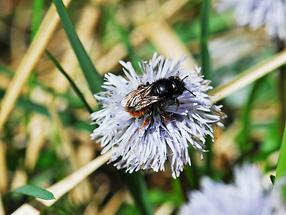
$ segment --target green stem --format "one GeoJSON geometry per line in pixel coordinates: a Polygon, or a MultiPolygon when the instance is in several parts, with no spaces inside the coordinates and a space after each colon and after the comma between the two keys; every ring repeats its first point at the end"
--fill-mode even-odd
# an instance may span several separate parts
{"type": "MultiPolygon", "coordinates": [[[[283,134],[284,124],[286,120],[286,80],[286,66],[284,65],[279,68],[278,83],[278,92],[280,104],[280,130],[281,136],[280,134],[281,138],[283,134]]],[[[277,52],[279,52],[285,49],[285,42],[279,39],[276,39],[277,52]]]]}
{"type": "Polygon", "coordinates": [[[276,179],[278,179],[282,177],[282,176],[286,176],[286,124],[283,125],[285,125],[284,130],[284,134],[282,140],[280,151],[278,162],[276,170],[276,179]]]}
{"type": "Polygon", "coordinates": [[[201,52],[201,57],[202,71],[204,75],[207,79],[210,79],[211,69],[210,55],[209,53],[208,46],[209,26],[209,16],[211,7],[210,2],[210,0],[203,0],[202,4],[201,15],[201,36],[200,40],[201,52]]]}
{"type": "Polygon", "coordinates": [[[137,206],[140,210],[142,215],[154,215],[153,210],[148,194],[146,185],[144,179],[141,174],[137,172],[137,173],[128,174],[121,172],[121,175],[125,182],[128,187],[128,188],[132,195],[137,206]]]}
{"type": "Polygon", "coordinates": [[[259,92],[262,85],[265,79],[264,77],[260,79],[259,79],[255,82],[254,83],[250,94],[248,98],[248,100],[243,110],[242,115],[242,120],[241,118],[242,124],[242,128],[240,132],[237,137],[237,142],[239,146],[240,150],[244,155],[251,150],[252,146],[250,143],[251,125],[251,110],[252,110],[255,99],[257,97],[257,93],[259,92]]]}
{"type": "MultiPolygon", "coordinates": [[[[200,39],[201,53],[201,60],[202,72],[206,79],[210,79],[211,65],[210,61],[210,57],[208,48],[208,44],[209,24],[209,16],[211,7],[210,2],[210,0],[203,0],[202,2],[201,15],[201,35],[200,39]]],[[[208,174],[211,174],[212,152],[212,145],[208,138],[206,141],[206,143],[208,151],[205,155],[206,159],[205,160],[205,169],[208,174]]]]}
{"type": "Polygon", "coordinates": [[[37,32],[39,28],[41,22],[42,14],[43,10],[44,2],[43,0],[34,0],[33,3],[33,9],[31,29],[31,38],[33,39],[37,32]]]}
{"type": "Polygon", "coordinates": [[[74,91],[79,98],[82,102],[89,113],[92,113],[93,111],[91,107],[85,99],[82,93],[75,83],[65,70],[63,68],[54,56],[47,50],[46,49],[46,53],[49,58],[54,64],[57,68],[64,76],[68,81],[74,91]]]}
{"type": "Polygon", "coordinates": [[[193,151],[191,150],[189,150],[189,152],[191,160],[191,166],[186,166],[184,172],[190,188],[192,190],[198,189],[199,187],[199,170],[196,163],[195,159],[192,159],[193,151]]]}

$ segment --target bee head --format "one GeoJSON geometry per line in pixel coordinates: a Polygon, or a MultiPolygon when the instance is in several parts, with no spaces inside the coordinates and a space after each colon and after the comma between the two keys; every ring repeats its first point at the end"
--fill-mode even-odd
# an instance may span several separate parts
{"type": "Polygon", "coordinates": [[[185,85],[182,80],[178,77],[174,76],[172,76],[166,79],[161,79],[153,83],[153,88],[152,90],[154,95],[157,96],[165,98],[170,98],[181,95],[185,89],[185,85]]]}

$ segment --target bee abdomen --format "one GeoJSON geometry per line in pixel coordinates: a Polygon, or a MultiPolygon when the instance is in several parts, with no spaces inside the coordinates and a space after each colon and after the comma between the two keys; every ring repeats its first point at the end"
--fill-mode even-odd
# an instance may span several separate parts
{"type": "Polygon", "coordinates": [[[135,111],[131,108],[126,107],[126,109],[125,107],[126,111],[134,117],[137,118],[143,116],[148,112],[149,108],[147,107],[143,108],[139,110],[135,111]]]}

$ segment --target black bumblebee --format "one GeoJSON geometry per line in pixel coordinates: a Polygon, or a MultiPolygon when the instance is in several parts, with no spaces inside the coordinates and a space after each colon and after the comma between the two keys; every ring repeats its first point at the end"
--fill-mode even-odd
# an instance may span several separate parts
{"type": "Polygon", "coordinates": [[[179,96],[186,90],[190,92],[191,91],[187,90],[183,81],[187,77],[181,79],[177,76],[171,76],[167,78],[160,79],[150,84],[148,81],[145,85],[141,85],[136,89],[127,94],[124,100],[124,106],[127,112],[131,114],[134,117],[141,117],[145,115],[151,115],[155,111],[162,110],[162,108],[167,101],[174,100],[179,106],[179,102],[177,98],[179,96]]]}

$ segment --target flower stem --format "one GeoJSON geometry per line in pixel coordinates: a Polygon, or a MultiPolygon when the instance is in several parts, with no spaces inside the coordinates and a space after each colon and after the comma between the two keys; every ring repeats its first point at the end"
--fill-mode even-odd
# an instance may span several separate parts
{"type": "MultiPolygon", "coordinates": [[[[208,44],[209,24],[209,17],[211,6],[210,0],[203,0],[202,2],[201,15],[201,36],[200,40],[201,44],[201,62],[203,75],[207,78],[205,79],[210,79],[211,67],[210,57],[208,48],[208,44]]],[[[212,145],[207,143],[207,147],[208,151],[206,154],[205,168],[207,173],[211,174],[211,169],[212,149],[212,145]]]]}
{"type": "Polygon", "coordinates": [[[201,50],[201,59],[202,71],[206,79],[210,79],[211,67],[210,57],[208,48],[208,44],[209,24],[209,16],[211,7],[210,4],[210,0],[203,0],[202,4],[201,15],[201,36],[200,40],[201,50]]]}
{"type": "MultiPolygon", "coordinates": [[[[286,118],[286,93],[285,95],[286,87],[285,88],[286,81],[285,83],[286,77],[286,66],[284,65],[279,68],[278,83],[278,92],[280,104],[280,133],[282,138],[284,126],[286,118]]],[[[277,52],[279,52],[285,49],[285,42],[279,39],[276,39],[277,52]]]]}
{"type": "Polygon", "coordinates": [[[127,186],[133,197],[136,204],[140,210],[143,215],[153,215],[153,209],[149,198],[145,181],[142,175],[139,173],[138,172],[130,174],[127,174],[122,171],[121,172],[121,176],[124,180],[125,181],[127,186]]]}
{"type": "Polygon", "coordinates": [[[188,183],[191,190],[194,190],[199,188],[199,184],[200,176],[198,167],[196,163],[196,161],[193,156],[193,149],[189,148],[189,152],[191,160],[191,166],[186,166],[184,172],[186,176],[186,179],[188,183]]]}
{"type": "Polygon", "coordinates": [[[284,176],[286,176],[286,125],[285,123],[284,134],[282,140],[280,151],[278,162],[276,170],[276,179],[278,179],[284,176]]]}
{"type": "Polygon", "coordinates": [[[260,90],[265,80],[265,78],[266,77],[256,80],[253,85],[245,106],[244,107],[242,111],[241,121],[242,127],[239,133],[236,137],[238,146],[243,155],[245,155],[253,148],[253,144],[250,144],[251,130],[251,111],[253,107],[257,94],[260,90]]]}

